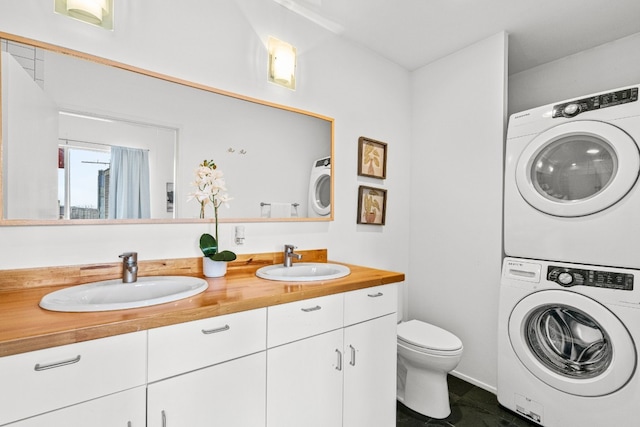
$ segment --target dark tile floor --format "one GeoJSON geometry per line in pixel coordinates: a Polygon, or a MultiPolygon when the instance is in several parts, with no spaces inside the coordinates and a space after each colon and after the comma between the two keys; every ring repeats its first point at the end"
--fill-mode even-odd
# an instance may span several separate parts
{"type": "Polygon", "coordinates": [[[417,413],[398,402],[397,407],[397,427],[412,427],[435,426],[448,427],[452,426],[459,427],[529,427],[538,425],[521,418],[499,406],[495,395],[450,375],[448,377],[451,412],[450,416],[442,420],[430,418],[417,413]]]}

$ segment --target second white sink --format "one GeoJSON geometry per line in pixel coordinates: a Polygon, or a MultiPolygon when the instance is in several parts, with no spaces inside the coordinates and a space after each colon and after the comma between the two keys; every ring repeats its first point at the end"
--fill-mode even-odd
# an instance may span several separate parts
{"type": "Polygon", "coordinates": [[[121,279],[102,281],[65,288],[45,295],[40,302],[40,307],[49,310],[67,312],[87,312],[116,310],[143,307],[170,302],[189,297],[205,291],[209,284],[204,280],[199,278],[186,276],[153,276],[149,277],[141,277],[134,283],[123,283],[121,279]]]}
{"type": "Polygon", "coordinates": [[[295,263],[290,267],[286,267],[280,264],[267,266],[261,268],[256,271],[256,275],[261,278],[278,281],[300,281],[304,282],[329,280],[344,277],[350,274],[350,269],[346,266],[338,264],[326,263],[295,263]]]}

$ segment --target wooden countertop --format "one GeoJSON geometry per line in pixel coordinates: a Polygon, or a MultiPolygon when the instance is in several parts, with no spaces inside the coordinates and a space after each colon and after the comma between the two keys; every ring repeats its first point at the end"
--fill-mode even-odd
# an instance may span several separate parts
{"type": "MultiPolygon", "coordinates": [[[[0,357],[30,351],[142,330],[295,301],[403,281],[405,274],[347,264],[351,270],[351,274],[343,278],[320,282],[304,283],[271,281],[255,277],[255,271],[261,266],[278,262],[278,254],[241,255],[230,267],[226,276],[221,278],[208,278],[209,287],[205,292],[189,298],[163,304],[142,308],[100,312],[71,313],[47,311],[39,307],[38,302],[46,294],[61,287],[48,285],[54,269],[39,269],[0,271],[0,357]],[[35,285],[25,278],[26,286],[2,286],[5,278],[9,284],[16,283],[19,277],[38,278],[38,274],[44,274],[42,281],[46,286],[35,285]]],[[[83,266],[79,271],[103,271],[97,280],[95,274],[82,280],[67,273],[65,280],[58,279],[58,283],[65,282],[65,286],[110,278],[120,266],[116,263],[103,266],[83,266]]],[[[175,263],[166,261],[140,262],[140,275],[180,274],[175,272],[175,263]],[[144,267],[157,266],[159,262],[165,269],[147,268],[145,273],[144,267]]],[[[200,258],[181,260],[180,272],[184,275],[202,276],[200,258]]],[[[313,256],[302,258],[308,262],[324,259],[326,263],[326,250],[306,251],[313,256]]]]}

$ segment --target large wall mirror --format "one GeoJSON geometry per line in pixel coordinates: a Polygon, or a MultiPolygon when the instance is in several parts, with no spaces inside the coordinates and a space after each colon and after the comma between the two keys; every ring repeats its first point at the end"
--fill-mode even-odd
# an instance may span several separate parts
{"type": "MultiPolygon", "coordinates": [[[[113,223],[118,222],[187,222],[199,220],[200,208],[198,202],[188,198],[194,191],[195,170],[203,160],[213,160],[223,173],[231,200],[228,207],[220,207],[220,221],[298,221],[329,220],[333,218],[332,165],[334,125],[330,118],[237,95],[35,41],[0,33],[2,50],[1,63],[2,126],[1,199],[1,225],[113,223]]],[[[210,210],[205,213],[210,220],[214,213],[210,210]]]]}

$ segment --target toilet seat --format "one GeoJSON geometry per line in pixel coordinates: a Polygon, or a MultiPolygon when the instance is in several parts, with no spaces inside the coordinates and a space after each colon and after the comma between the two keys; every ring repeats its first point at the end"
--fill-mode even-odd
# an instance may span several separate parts
{"type": "Polygon", "coordinates": [[[398,340],[403,344],[418,351],[428,352],[440,354],[444,353],[449,354],[461,352],[463,346],[461,340],[453,334],[445,330],[434,325],[417,320],[412,320],[398,324],[397,331],[398,340]]]}

